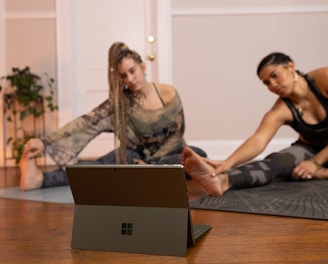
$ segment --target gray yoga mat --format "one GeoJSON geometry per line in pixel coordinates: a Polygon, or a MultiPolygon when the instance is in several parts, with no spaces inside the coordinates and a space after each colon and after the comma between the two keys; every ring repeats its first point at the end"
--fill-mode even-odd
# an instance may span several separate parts
{"type": "MultiPolygon", "coordinates": [[[[314,219],[328,220],[328,181],[311,181],[302,182],[276,182],[266,186],[246,189],[234,190],[227,191],[222,197],[205,196],[199,199],[190,202],[190,207],[196,209],[202,209],[245,213],[249,213],[270,215],[294,217],[314,219]]],[[[74,203],[69,185],[61,187],[47,188],[24,192],[21,192],[18,187],[0,189],[0,197],[5,198],[18,199],[34,201],[61,203],[71,204],[74,203]]]]}
{"type": "Polygon", "coordinates": [[[230,190],[220,197],[206,196],[190,202],[190,207],[196,209],[202,209],[245,213],[249,213],[269,215],[293,217],[324,220],[328,220],[328,181],[320,181],[313,180],[309,181],[285,181],[275,182],[265,186],[245,189],[234,190],[230,190]]]}
{"type": "Polygon", "coordinates": [[[0,197],[5,198],[6,198],[35,201],[49,202],[58,203],[64,203],[69,204],[74,203],[73,197],[69,186],[60,186],[62,187],[57,187],[40,189],[28,191],[24,192],[20,191],[19,187],[15,187],[3,189],[0,189],[0,197]]]}

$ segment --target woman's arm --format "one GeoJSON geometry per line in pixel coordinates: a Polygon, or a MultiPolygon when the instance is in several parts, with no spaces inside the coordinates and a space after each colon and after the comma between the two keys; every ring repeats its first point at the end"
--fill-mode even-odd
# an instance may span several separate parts
{"type": "Polygon", "coordinates": [[[328,146],[327,146],[318,153],[311,159],[310,160],[314,166],[315,168],[315,170],[313,174],[311,174],[313,178],[318,179],[328,179],[328,169],[321,166],[328,163],[328,146]]]}
{"type": "Polygon", "coordinates": [[[304,179],[302,180],[310,179],[307,177],[318,179],[328,179],[328,169],[321,166],[324,164],[327,164],[328,160],[328,146],[327,146],[310,159],[301,162],[297,165],[293,171],[292,175],[293,179],[298,180],[304,179]]]}
{"type": "Polygon", "coordinates": [[[86,145],[93,139],[102,132],[113,132],[112,123],[112,112],[113,114],[112,104],[107,100],[106,100],[87,114],[81,116],[70,122],[58,130],[41,139],[45,146],[45,150],[59,166],[64,166],[81,152],[86,145]]]}
{"type": "Polygon", "coordinates": [[[232,168],[240,165],[251,160],[260,154],[266,147],[269,143],[280,127],[292,118],[292,117],[286,106],[281,99],[278,99],[272,109],[265,114],[260,123],[254,134],[244,141],[227,159],[223,161],[218,163],[216,167],[216,174],[218,174],[227,171],[232,168]]]}
{"type": "Polygon", "coordinates": [[[320,90],[323,95],[328,99],[328,67],[326,67],[322,68],[316,69],[308,73],[308,75],[315,83],[320,90]]]}
{"type": "MultiPolygon", "coordinates": [[[[302,162],[298,164],[294,171],[292,175],[294,179],[305,179],[307,175],[311,175],[312,178],[321,179],[328,179],[328,169],[321,166],[328,163],[328,145],[323,150],[319,152],[311,159],[302,162]]],[[[309,77],[314,81],[321,92],[328,100],[328,67],[316,69],[308,73],[309,77]]]]}

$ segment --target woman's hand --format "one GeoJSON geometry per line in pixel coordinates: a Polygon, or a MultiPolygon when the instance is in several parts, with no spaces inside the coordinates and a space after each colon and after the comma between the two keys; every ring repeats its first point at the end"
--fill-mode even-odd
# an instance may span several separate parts
{"type": "Polygon", "coordinates": [[[204,158],[205,162],[212,166],[214,170],[214,172],[212,174],[213,177],[217,176],[217,175],[225,172],[229,170],[230,168],[225,161],[218,161],[210,160],[206,158],[204,158]]]}
{"type": "Polygon", "coordinates": [[[24,146],[24,150],[23,155],[25,156],[26,154],[29,158],[33,158],[42,154],[43,154],[44,150],[44,145],[41,139],[37,138],[31,138],[33,139],[29,139],[24,146]]]}
{"type": "Polygon", "coordinates": [[[326,172],[322,171],[324,170],[328,170],[323,168],[318,168],[314,162],[310,159],[311,160],[306,160],[299,163],[294,169],[292,174],[292,178],[296,180],[309,180],[313,178],[320,179],[318,178],[322,178],[323,174],[327,174],[327,179],[328,177],[328,171],[326,172]]]}

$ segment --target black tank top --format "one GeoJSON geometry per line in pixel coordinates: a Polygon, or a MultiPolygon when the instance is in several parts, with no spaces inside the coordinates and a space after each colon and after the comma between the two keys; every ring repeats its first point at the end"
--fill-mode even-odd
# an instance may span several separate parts
{"type": "Polygon", "coordinates": [[[328,99],[323,96],[320,92],[315,84],[312,80],[308,75],[304,74],[303,76],[307,82],[309,87],[312,92],[316,97],[325,110],[326,114],[326,118],[318,124],[308,124],[302,119],[301,115],[292,102],[287,98],[282,98],[287,105],[291,111],[293,116],[293,122],[290,124],[292,128],[313,145],[322,146],[322,147],[328,144],[328,99]]]}

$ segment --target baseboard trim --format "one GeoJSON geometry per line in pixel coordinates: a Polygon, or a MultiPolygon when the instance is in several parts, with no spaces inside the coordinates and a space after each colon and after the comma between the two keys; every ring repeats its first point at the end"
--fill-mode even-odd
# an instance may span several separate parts
{"type": "MultiPolygon", "coordinates": [[[[208,155],[209,159],[219,160],[223,160],[229,156],[236,148],[242,144],[243,140],[189,140],[188,145],[196,146],[202,148],[208,155]]],[[[283,149],[287,147],[296,140],[294,138],[286,138],[282,139],[273,139],[264,151],[264,152],[259,155],[256,159],[261,159],[270,153],[283,149]]],[[[89,159],[96,159],[105,154],[100,151],[102,148],[96,148],[97,145],[93,146],[88,146],[89,150],[85,155],[80,155],[80,158],[89,159]]],[[[50,157],[47,157],[46,165],[54,165],[54,163],[50,157]]],[[[44,160],[40,160],[38,164],[43,164],[44,160]]]]}
{"type": "MultiPolygon", "coordinates": [[[[242,144],[243,140],[189,140],[187,145],[191,145],[199,147],[203,149],[207,152],[209,158],[217,160],[223,160],[229,156],[234,150],[242,144]]],[[[272,152],[280,150],[285,148],[295,141],[295,138],[286,138],[282,139],[273,139],[267,147],[256,159],[261,159],[272,152]]]]}

